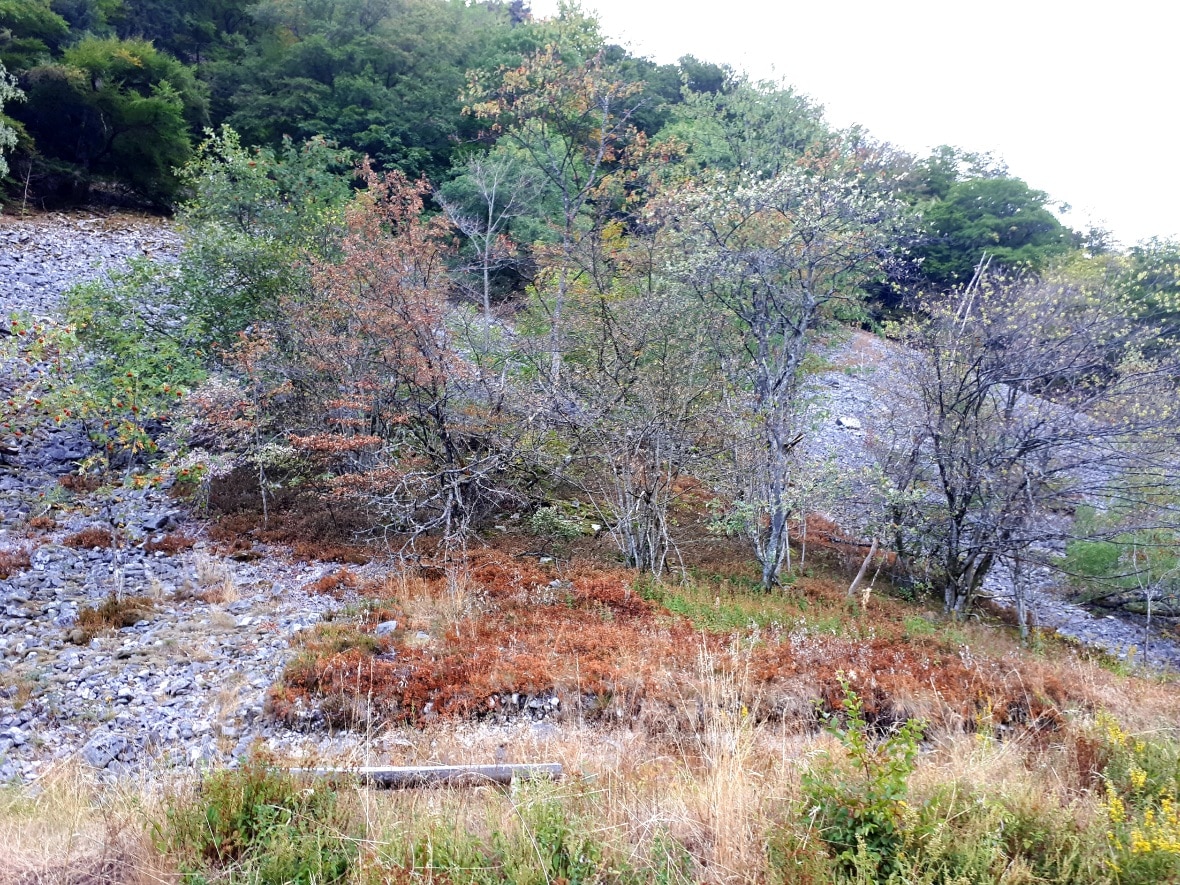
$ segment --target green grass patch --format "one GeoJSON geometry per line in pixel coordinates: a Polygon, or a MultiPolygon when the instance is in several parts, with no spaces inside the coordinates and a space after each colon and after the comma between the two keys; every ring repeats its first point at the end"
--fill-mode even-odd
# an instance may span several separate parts
{"type": "Polygon", "coordinates": [[[688,619],[697,629],[715,632],[730,632],[744,630],[754,627],[765,629],[775,625],[796,623],[807,608],[806,602],[795,596],[781,593],[766,593],[740,582],[735,585],[729,578],[704,583],[693,580],[683,584],[650,583],[638,588],[645,598],[660,605],[669,613],[688,619]]]}

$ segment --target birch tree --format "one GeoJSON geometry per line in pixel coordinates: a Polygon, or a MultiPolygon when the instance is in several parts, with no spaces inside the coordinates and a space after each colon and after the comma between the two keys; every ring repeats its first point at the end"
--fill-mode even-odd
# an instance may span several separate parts
{"type": "Polygon", "coordinates": [[[475,254],[474,268],[479,278],[484,324],[484,351],[490,350],[492,319],[492,275],[513,262],[517,249],[508,235],[512,222],[532,209],[543,188],[534,170],[530,169],[506,152],[495,150],[489,153],[472,156],[464,164],[461,175],[436,198],[453,225],[466,237],[475,254]]]}

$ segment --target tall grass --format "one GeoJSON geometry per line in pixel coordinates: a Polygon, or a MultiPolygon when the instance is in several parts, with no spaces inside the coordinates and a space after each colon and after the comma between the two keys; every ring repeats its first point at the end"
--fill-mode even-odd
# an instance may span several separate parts
{"type": "Polygon", "coordinates": [[[697,731],[674,740],[620,729],[459,727],[397,731],[406,756],[420,762],[486,762],[503,746],[512,762],[548,758],[563,763],[567,775],[561,782],[395,792],[296,780],[262,760],[161,789],[146,782],[102,787],[77,766],[59,766],[30,788],[0,790],[0,881],[31,885],[52,882],[140,885],[147,882],[374,885],[378,883],[828,883],[1107,883],[1117,885],[1180,882],[1180,829],[1175,808],[1180,745],[1167,732],[1132,732],[1109,716],[1077,718],[1052,735],[1030,733],[1001,740],[987,734],[927,734],[918,753],[883,779],[891,735],[853,715],[833,721],[834,733],[803,734],[755,722],[749,711],[743,649],[699,652],[697,675],[702,700],[697,731]],[[886,864],[871,831],[858,841],[836,827],[877,812],[891,820],[886,864]]]}

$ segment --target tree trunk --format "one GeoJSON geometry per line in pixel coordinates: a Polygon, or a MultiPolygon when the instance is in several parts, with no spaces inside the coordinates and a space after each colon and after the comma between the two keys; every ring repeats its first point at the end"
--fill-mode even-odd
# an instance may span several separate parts
{"type": "Polygon", "coordinates": [[[863,579],[877,551],[879,542],[875,536],[871,543],[870,548],[857,573],[850,585],[847,592],[847,597],[850,599],[854,598],[856,591],[863,579]]]}

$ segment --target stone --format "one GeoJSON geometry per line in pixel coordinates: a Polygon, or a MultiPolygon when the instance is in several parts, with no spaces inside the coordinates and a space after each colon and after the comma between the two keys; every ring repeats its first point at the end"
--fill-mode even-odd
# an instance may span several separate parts
{"type": "Polygon", "coordinates": [[[81,751],[83,759],[90,765],[97,769],[104,769],[130,746],[128,740],[124,735],[117,733],[103,732],[93,736],[83,747],[81,751]]]}
{"type": "Polygon", "coordinates": [[[389,620],[381,623],[376,626],[374,633],[377,637],[385,637],[391,635],[397,630],[398,624],[397,620],[389,620]]]}
{"type": "Polygon", "coordinates": [[[860,420],[856,418],[848,416],[841,416],[836,419],[837,426],[843,429],[857,431],[862,430],[862,424],[860,420]]]}

